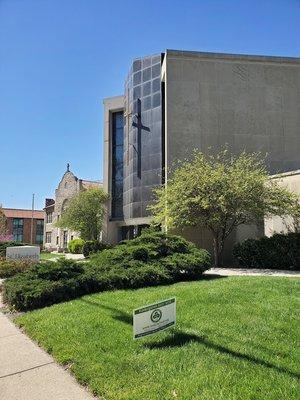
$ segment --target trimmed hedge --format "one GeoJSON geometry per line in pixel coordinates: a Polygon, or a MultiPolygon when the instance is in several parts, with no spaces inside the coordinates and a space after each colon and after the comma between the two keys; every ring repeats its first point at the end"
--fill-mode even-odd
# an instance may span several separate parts
{"type": "Polygon", "coordinates": [[[18,246],[24,246],[24,244],[19,242],[10,241],[8,242],[0,242],[0,257],[5,257],[6,255],[6,249],[7,247],[18,246]]]}
{"type": "Polygon", "coordinates": [[[75,254],[81,254],[84,246],[85,242],[84,240],[80,238],[75,238],[77,239],[70,240],[68,243],[68,249],[70,253],[75,254]]]}
{"type": "Polygon", "coordinates": [[[77,263],[72,260],[59,260],[55,263],[51,262],[45,262],[34,266],[27,271],[5,281],[4,286],[4,299],[18,310],[28,310],[46,306],[71,299],[85,294],[107,290],[145,287],[171,283],[183,280],[199,278],[206,269],[210,268],[211,260],[209,253],[204,250],[198,249],[192,244],[179,237],[167,235],[160,233],[145,233],[140,237],[121,244],[112,249],[104,250],[91,256],[89,262],[83,263],[77,263]]]}
{"type": "Polygon", "coordinates": [[[82,251],[85,258],[89,257],[90,254],[93,254],[101,251],[105,249],[111,248],[111,245],[95,240],[91,240],[93,241],[87,241],[84,243],[82,251]]]}
{"type": "Polygon", "coordinates": [[[243,242],[239,243],[234,246],[233,253],[234,257],[237,259],[240,266],[248,268],[282,269],[291,270],[300,270],[300,233],[291,233],[287,234],[275,234],[271,237],[263,237],[259,239],[248,239],[243,242]]]}
{"type": "Polygon", "coordinates": [[[23,272],[28,269],[33,265],[33,261],[27,260],[0,260],[0,278],[6,278],[11,277],[17,274],[18,273],[23,272]]]}

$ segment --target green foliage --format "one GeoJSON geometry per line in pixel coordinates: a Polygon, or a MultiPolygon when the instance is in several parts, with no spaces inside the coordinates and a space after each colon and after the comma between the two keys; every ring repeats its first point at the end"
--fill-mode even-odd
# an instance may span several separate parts
{"type": "Polygon", "coordinates": [[[0,207],[0,235],[5,235],[7,232],[7,219],[2,209],[1,204],[0,207]]]}
{"type": "Polygon", "coordinates": [[[81,254],[83,250],[83,246],[84,246],[85,242],[84,240],[80,238],[75,238],[77,239],[70,240],[68,244],[68,249],[70,253],[77,254],[81,254]]]}
{"type": "Polygon", "coordinates": [[[106,250],[90,257],[90,263],[103,270],[110,269],[121,270],[126,270],[134,268],[138,269],[146,264],[149,265],[154,265],[163,270],[169,277],[171,281],[178,279],[195,278],[200,276],[204,271],[210,267],[211,260],[208,252],[201,249],[197,249],[195,245],[178,236],[172,235],[168,235],[162,232],[154,232],[145,230],[143,234],[135,239],[126,241],[111,250],[106,250]]]}
{"type": "Polygon", "coordinates": [[[15,275],[18,273],[26,271],[29,268],[33,265],[33,262],[28,260],[0,260],[0,278],[7,278],[15,275]]]}
{"type": "Polygon", "coordinates": [[[300,270],[300,233],[291,233],[287,234],[276,234],[271,237],[263,237],[259,239],[248,239],[235,245],[233,251],[233,255],[238,261],[240,266],[248,268],[262,268],[275,269],[300,270]]]}
{"type": "Polygon", "coordinates": [[[6,255],[6,248],[8,247],[19,246],[23,246],[24,244],[22,243],[11,241],[7,242],[0,242],[0,257],[5,257],[6,255]]]}
{"type": "Polygon", "coordinates": [[[99,399],[120,400],[299,400],[300,383],[299,378],[299,304],[300,280],[286,277],[242,277],[213,278],[208,276],[200,281],[132,290],[122,290],[98,293],[32,312],[24,313],[15,319],[16,323],[37,343],[53,356],[60,364],[70,366],[72,374],[99,399]],[[139,307],[175,296],[177,301],[177,323],[174,328],[140,340],[132,340],[132,311],[139,307]]]}
{"type": "Polygon", "coordinates": [[[93,254],[102,251],[102,250],[110,248],[111,246],[105,243],[101,242],[97,240],[93,240],[91,241],[87,241],[84,243],[82,251],[85,258],[89,257],[90,254],[93,254]]]}
{"type": "Polygon", "coordinates": [[[139,238],[124,242],[112,249],[107,249],[95,254],[91,255],[88,263],[78,263],[68,260],[59,260],[55,263],[51,262],[44,262],[34,266],[25,272],[5,281],[4,286],[4,298],[12,306],[19,310],[33,309],[63,301],[89,293],[107,290],[135,288],[171,283],[178,281],[199,278],[203,272],[210,267],[210,256],[207,251],[198,249],[192,244],[177,236],[166,235],[160,232],[144,232],[139,238]]]}
{"type": "Polygon", "coordinates": [[[154,222],[169,228],[191,226],[197,226],[206,228],[212,233],[214,246],[215,266],[220,263],[225,241],[229,234],[239,225],[253,223],[269,215],[288,215],[297,202],[296,196],[291,193],[286,189],[281,187],[274,181],[270,181],[264,162],[258,154],[248,154],[244,152],[237,156],[230,154],[226,149],[215,155],[209,155],[199,152],[195,152],[192,161],[182,161],[168,179],[168,184],[155,190],[156,200],[150,208],[154,216],[154,222]]]}
{"type": "Polygon", "coordinates": [[[45,262],[35,265],[24,273],[18,274],[4,282],[4,300],[9,304],[19,310],[24,310],[38,308],[62,301],[70,299],[82,294],[80,286],[80,278],[84,272],[83,264],[68,260],[60,260],[56,262],[45,262]]]}
{"type": "Polygon", "coordinates": [[[101,230],[102,226],[104,211],[104,204],[108,199],[108,195],[100,188],[92,188],[82,191],[71,199],[67,208],[62,214],[58,222],[56,222],[56,226],[62,228],[67,228],[79,232],[82,239],[85,240],[97,240],[101,230]]]}

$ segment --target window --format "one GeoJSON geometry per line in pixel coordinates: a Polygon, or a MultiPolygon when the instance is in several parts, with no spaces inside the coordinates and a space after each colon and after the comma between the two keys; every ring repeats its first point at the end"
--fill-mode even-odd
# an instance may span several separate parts
{"type": "Polygon", "coordinates": [[[112,114],[112,188],[111,193],[112,197],[111,204],[111,213],[112,218],[122,218],[123,214],[123,139],[123,112],[116,112],[112,114]]]}
{"type": "Polygon", "coordinates": [[[44,220],[37,220],[36,223],[36,241],[35,239],[36,244],[42,244],[43,242],[44,223],[44,220]]]}
{"type": "Polygon", "coordinates": [[[51,211],[52,212],[47,212],[46,215],[46,223],[52,223],[53,216],[53,212],[51,211]]]}
{"type": "Polygon", "coordinates": [[[45,242],[47,243],[51,243],[51,232],[46,232],[46,238],[45,242]]]}
{"type": "Polygon", "coordinates": [[[23,219],[19,218],[14,218],[13,221],[13,233],[14,241],[18,242],[22,242],[23,240],[23,219]]]}
{"type": "Polygon", "coordinates": [[[68,239],[68,232],[66,229],[63,233],[63,246],[66,247],[67,247],[68,239]]]}
{"type": "Polygon", "coordinates": [[[56,239],[56,244],[58,247],[59,243],[59,236],[57,236],[56,239]]]}

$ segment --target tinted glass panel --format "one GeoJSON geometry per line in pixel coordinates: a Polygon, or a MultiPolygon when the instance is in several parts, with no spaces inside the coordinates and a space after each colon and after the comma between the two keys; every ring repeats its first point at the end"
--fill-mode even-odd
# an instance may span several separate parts
{"type": "Polygon", "coordinates": [[[138,72],[134,74],[133,77],[133,85],[136,85],[141,83],[141,72],[138,72]]]}
{"type": "Polygon", "coordinates": [[[151,68],[146,68],[148,69],[143,70],[143,82],[147,81],[151,79],[151,68]]]}
{"type": "Polygon", "coordinates": [[[123,117],[123,112],[117,112],[112,114],[112,178],[111,209],[111,213],[113,218],[121,218],[123,214],[123,142],[124,138],[123,125],[124,124],[123,117]]]}
{"type": "Polygon", "coordinates": [[[153,95],[153,108],[160,106],[161,101],[160,100],[160,93],[157,93],[153,95]]]}
{"type": "Polygon", "coordinates": [[[151,83],[150,81],[146,83],[143,86],[143,96],[147,96],[150,95],[151,91],[151,83]]]}
{"type": "Polygon", "coordinates": [[[152,81],[152,92],[154,93],[158,91],[160,91],[161,87],[161,83],[160,78],[158,78],[152,81]]]}
{"type": "Polygon", "coordinates": [[[160,64],[156,64],[158,65],[154,65],[152,68],[152,78],[158,77],[160,74],[160,64]]]}

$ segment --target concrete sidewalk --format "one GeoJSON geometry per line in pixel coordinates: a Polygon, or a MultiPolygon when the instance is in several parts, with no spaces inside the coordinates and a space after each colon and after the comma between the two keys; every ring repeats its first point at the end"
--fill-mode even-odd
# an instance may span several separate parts
{"type": "Polygon", "coordinates": [[[209,275],[232,276],[272,276],[287,277],[300,278],[300,271],[275,270],[265,269],[255,269],[235,268],[212,268],[204,272],[205,275],[209,275]]]}
{"type": "Polygon", "coordinates": [[[54,361],[52,357],[42,350],[17,328],[4,314],[0,312],[0,398],[4,400],[92,400],[96,399],[79,385],[71,375],[54,361]]]}

